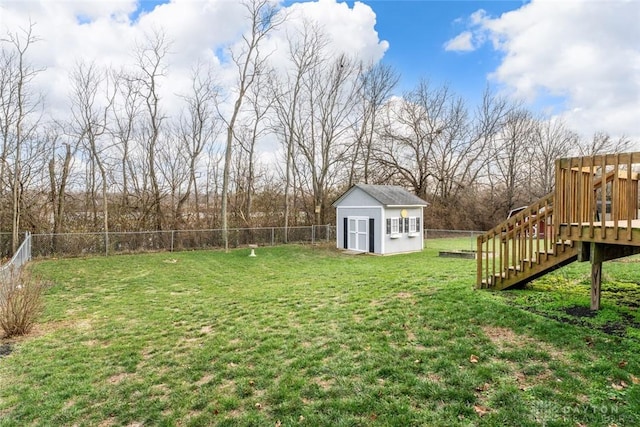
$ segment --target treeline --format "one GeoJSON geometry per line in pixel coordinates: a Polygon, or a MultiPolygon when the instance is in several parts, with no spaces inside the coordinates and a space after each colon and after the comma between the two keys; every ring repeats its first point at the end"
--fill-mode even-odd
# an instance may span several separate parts
{"type": "Polygon", "coordinates": [[[2,38],[0,56],[0,232],[12,231],[14,251],[21,231],[45,232],[122,231],[306,225],[334,223],[333,200],[354,183],[394,184],[404,186],[430,203],[424,222],[425,228],[486,229],[504,217],[511,208],[527,204],[553,190],[555,158],[627,150],[632,141],[599,133],[585,141],[559,119],[538,117],[522,106],[487,89],[478,105],[472,105],[447,86],[423,80],[401,96],[394,95],[400,75],[385,63],[367,64],[344,54],[336,54],[323,30],[312,22],[302,20],[288,36],[288,45],[275,52],[268,47],[269,38],[288,18],[266,0],[244,1],[249,29],[241,40],[229,46],[229,66],[235,73],[234,85],[219,85],[220,70],[203,63],[193,64],[189,89],[180,94],[179,110],[160,95],[171,66],[171,42],[160,29],[136,44],[129,66],[109,69],[79,58],[70,74],[69,113],[64,119],[50,117],[44,95],[36,91],[34,81],[43,71],[29,52],[38,39],[35,25],[2,38]]]}

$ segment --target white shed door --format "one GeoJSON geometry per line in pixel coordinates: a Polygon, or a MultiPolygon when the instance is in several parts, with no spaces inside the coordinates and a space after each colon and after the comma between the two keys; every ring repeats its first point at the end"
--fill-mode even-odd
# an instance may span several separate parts
{"type": "Polygon", "coordinates": [[[368,225],[369,219],[366,217],[348,217],[348,234],[349,232],[348,241],[348,249],[353,250],[366,252],[368,249],[368,225]]]}

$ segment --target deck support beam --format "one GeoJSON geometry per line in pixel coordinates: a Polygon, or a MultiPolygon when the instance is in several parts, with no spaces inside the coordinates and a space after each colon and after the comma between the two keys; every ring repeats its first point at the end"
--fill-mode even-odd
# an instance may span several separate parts
{"type": "Polygon", "coordinates": [[[592,241],[590,250],[591,262],[591,310],[595,311],[600,309],[602,273],[602,264],[604,260],[605,245],[593,242],[592,241]]]}

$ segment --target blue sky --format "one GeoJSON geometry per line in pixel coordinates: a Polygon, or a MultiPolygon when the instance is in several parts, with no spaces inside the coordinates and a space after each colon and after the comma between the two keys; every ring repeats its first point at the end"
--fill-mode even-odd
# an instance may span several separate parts
{"type": "Polygon", "coordinates": [[[401,72],[400,89],[407,90],[414,86],[420,78],[428,78],[437,83],[447,82],[458,92],[465,97],[479,97],[487,83],[486,76],[498,66],[501,55],[486,46],[474,52],[446,52],[443,44],[464,30],[465,24],[471,14],[480,9],[486,10],[489,15],[498,16],[507,11],[516,9],[522,5],[522,1],[417,1],[395,0],[367,1],[362,2],[369,5],[376,14],[377,22],[375,27],[381,39],[389,41],[390,46],[383,60],[401,72]]]}

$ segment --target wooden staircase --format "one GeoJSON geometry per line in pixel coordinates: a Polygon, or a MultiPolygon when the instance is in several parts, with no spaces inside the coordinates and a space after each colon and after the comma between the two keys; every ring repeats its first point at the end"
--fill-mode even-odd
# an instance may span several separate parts
{"type": "Polygon", "coordinates": [[[478,254],[477,288],[500,290],[524,284],[555,269],[577,260],[578,254],[578,248],[570,241],[559,240],[556,236],[553,225],[554,209],[554,194],[550,194],[477,238],[478,254]]]}
{"type": "Polygon", "coordinates": [[[640,253],[639,189],[640,174],[633,172],[640,168],[640,152],[562,159],[556,160],[556,190],[479,237],[477,241],[477,288],[500,290],[522,285],[547,273],[577,260],[592,261],[592,309],[599,307],[599,298],[602,262],[624,256],[640,253]]]}

